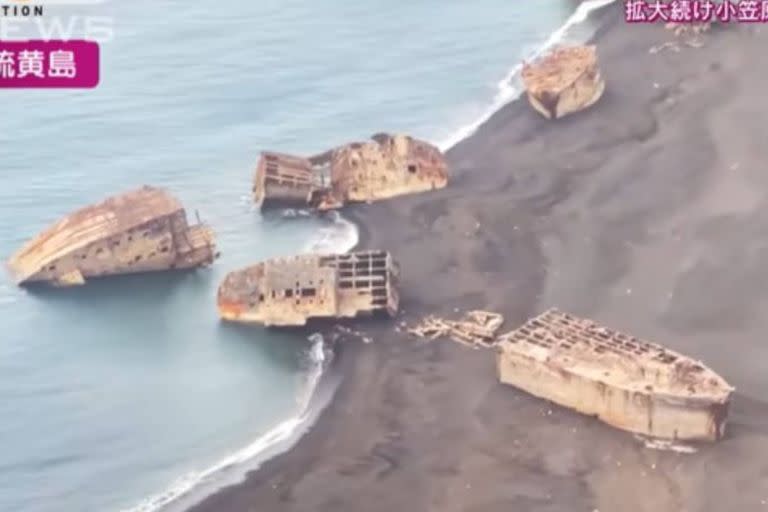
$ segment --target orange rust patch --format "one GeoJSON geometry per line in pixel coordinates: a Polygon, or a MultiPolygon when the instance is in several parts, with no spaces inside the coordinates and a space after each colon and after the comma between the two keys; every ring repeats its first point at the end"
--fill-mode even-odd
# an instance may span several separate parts
{"type": "Polygon", "coordinates": [[[226,301],[228,302],[221,302],[217,305],[221,316],[227,318],[238,317],[246,311],[246,307],[240,303],[226,301]]]}

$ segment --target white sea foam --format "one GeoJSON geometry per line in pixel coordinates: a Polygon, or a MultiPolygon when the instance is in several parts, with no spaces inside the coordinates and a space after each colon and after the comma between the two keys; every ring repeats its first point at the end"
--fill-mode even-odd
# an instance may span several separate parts
{"type": "Polygon", "coordinates": [[[155,512],[184,496],[201,484],[208,482],[222,471],[253,459],[268,450],[290,439],[309,418],[311,399],[320,381],[325,370],[332,360],[332,352],[328,350],[321,335],[315,334],[309,337],[312,344],[307,352],[307,363],[308,369],[305,382],[297,398],[299,405],[299,414],[280,423],[250,444],[242,449],[223,458],[211,466],[199,472],[191,472],[177,479],[163,492],[148,498],[132,508],[124,509],[123,512],[155,512]]]}
{"type": "MultiPolygon", "coordinates": [[[[489,120],[492,116],[504,106],[517,98],[523,90],[519,79],[519,75],[522,69],[522,63],[519,63],[509,71],[505,77],[497,84],[497,93],[483,114],[470,123],[463,126],[446,139],[438,144],[441,151],[446,151],[471,135],[484,123],[489,120]]],[[[590,13],[616,1],[617,0],[587,0],[580,4],[576,10],[566,22],[557,30],[535,51],[527,57],[528,61],[538,57],[556,45],[565,42],[571,29],[587,20],[590,13]]]]}
{"type": "MultiPolygon", "coordinates": [[[[290,439],[309,418],[309,406],[313,395],[329,362],[329,354],[321,336],[316,334],[309,337],[312,344],[308,352],[309,369],[306,383],[297,399],[299,403],[299,414],[282,422],[241,450],[225,457],[205,470],[190,473],[179,478],[162,493],[149,497],[138,505],[122,512],[155,512],[184,496],[198,486],[211,480],[222,471],[255,458],[272,448],[290,439]]],[[[356,226],[336,212],[330,212],[329,224],[319,229],[304,248],[304,252],[319,253],[333,253],[349,251],[358,244],[359,234],[356,226]]],[[[489,106],[479,118],[457,130],[453,135],[438,145],[443,150],[447,150],[462,140],[470,136],[499,109],[519,96],[522,89],[518,82],[522,65],[516,65],[498,84],[498,92],[489,106]]],[[[586,20],[591,12],[616,0],[587,0],[578,7],[572,16],[539,47],[529,58],[535,58],[557,44],[563,42],[572,28],[586,20]]],[[[300,210],[290,210],[285,216],[304,216],[309,213],[300,210]]]]}
{"type": "Polygon", "coordinates": [[[359,235],[357,225],[342,217],[338,212],[334,211],[327,214],[328,224],[316,231],[313,236],[304,247],[304,252],[323,254],[346,252],[357,246],[359,235]]]}

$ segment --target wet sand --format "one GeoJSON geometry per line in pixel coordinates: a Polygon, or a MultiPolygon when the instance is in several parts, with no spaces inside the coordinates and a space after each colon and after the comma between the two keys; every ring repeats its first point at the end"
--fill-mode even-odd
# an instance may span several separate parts
{"type": "Polygon", "coordinates": [[[659,26],[624,25],[618,5],[611,22],[596,40],[608,88],[595,108],[557,122],[542,120],[523,100],[510,104],[448,154],[455,173],[447,190],[362,207],[351,212],[364,228],[364,245],[394,251],[402,266],[402,321],[414,322],[429,312],[452,316],[454,309],[492,309],[504,313],[508,329],[552,305],[664,344],[705,361],[737,387],[726,439],[690,455],[650,450],[627,434],[495,382],[492,354],[444,341],[425,343],[394,332],[394,323],[358,325],[377,340],[371,344],[347,343],[338,368],[345,376],[335,400],[293,450],[270,461],[240,484],[223,490],[194,507],[193,511],[401,511],[480,512],[503,511],[768,511],[768,211],[768,102],[763,98],[768,86],[768,26],[737,27],[705,36],[706,46],[651,54],[648,49],[672,37],[659,26]]]}

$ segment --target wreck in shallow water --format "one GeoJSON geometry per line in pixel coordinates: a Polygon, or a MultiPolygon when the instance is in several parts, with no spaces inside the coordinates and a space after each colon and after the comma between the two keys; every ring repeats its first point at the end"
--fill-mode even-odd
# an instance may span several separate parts
{"type": "Polygon", "coordinates": [[[426,142],[404,135],[376,134],[369,141],[350,143],[312,157],[306,158],[272,152],[263,152],[254,177],[253,193],[254,201],[263,208],[274,207],[308,207],[320,210],[327,210],[341,207],[348,203],[377,201],[403,195],[443,188],[447,185],[448,177],[447,164],[439,149],[426,142]]]}
{"type": "Polygon", "coordinates": [[[597,64],[596,46],[575,46],[573,47],[560,47],[534,62],[524,64],[521,74],[530,104],[547,119],[556,119],[590,107],[600,99],[606,87],[597,64]]]}
{"type": "Polygon", "coordinates": [[[101,203],[87,207],[70,214],[26,244],[8,260],[8,267],[18,284],[37,282],[48,282],[57,286],[81,285],[89,278],[111,275],[198,267],[212,263],[216,256],[213,232],[203,224],[189,226],[184,208],[175,198],[162,189],[147,186],[109,198],[101,203]]]}
{"type": "Polygon", "coordinates": [[[363,314],[383,313],[389,316],[396,316],[399,304],[398,289],[399,267],[387,251],[360,251],[346,254],[332,255],[305,255],[269,260],[228,274],[219,288],[217,300],[220,317],[226,321],[269,326],[303,326],[311,318],[351,318],[363,314]]]}
{"type": "Polygon", "coordinates": [[[603,327],[592,321],[576,317],[553,309],[531,320],[516,330],[499,337],[497,348],[497,369],[500,382],[517,387],[533,395],[597,418],[615,427],[647,436],[664,439],[712,441],[718,440],[724,436],[732,387],[721,377],[699,362],[660,346],[603,327]]]}

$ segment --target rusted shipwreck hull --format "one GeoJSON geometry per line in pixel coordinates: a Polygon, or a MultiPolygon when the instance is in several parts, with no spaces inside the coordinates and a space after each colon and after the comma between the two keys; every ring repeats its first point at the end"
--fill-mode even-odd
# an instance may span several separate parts
{"type": "Polygon", "coordinates": [[[603,327],[592,321],[576,317],[553,309],[529,321],[518,329],[500,337],[497,347],[497,371],[501,382],[512,385],[536,396],[596,417],[615,427],[650,437],[675,440],[716,441],[724,436],[730,397],[733,389],[725,380],[701,363],[660,346],[603,327]]]}
{"type": "Polygon", "coordinates": [[[175,198],[162,189],[146,186],[139,189],[111,197],[100,203],[73,212],[26,244],[8,260],[8,268],[18,284],[37,282],[47,282],[57,286],[82,285],[88,278],[121,274],[191,268],[210,264],[216,257],[213,232],[206,225],[188,225],[185,209],[175,198]]]}
{"type": "Polygon", "coordinates": [[[369,141],[350,143],[312,157],[306,158],[272,152],[263,152],[254,177],[253,193],[254,201],[263,208],[274,207],[308,207],[320,210],[336,209],[348,203],[377,201],[403,195],[443,188],[447,185],[448,177],[447,164],[439,149],[429,144],[406,135],[376,134],[369,141]]]}
{"type": "Polygon", "coordinates": [[[382,251],[362,251],[345,254],[335,255],[305,255],[269,260],[228,274],[219,288],[217,300],[220,317],[226,321],[269,326],[303,326],[310,318],[350,318],[365,314],[383,313],[390,316],[396,315],[399,304],[398,290],[399,268],[389,253],[382,251]]]}
{"type": "Polygon", "coordinates": [[[522,77],[530,104],[547,119],[556,119],[590,107],[600,99],[606,87],[597,64],[597,55],[595,46],[574,46],[572,47],[559,47],[535,62],[524,64],[522,72],[522,77]]]}

